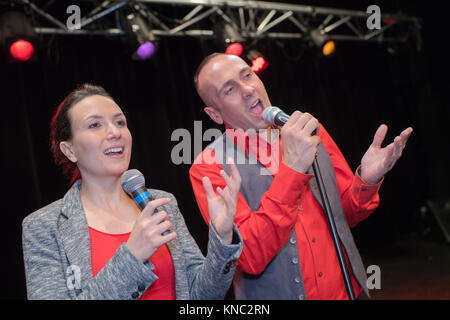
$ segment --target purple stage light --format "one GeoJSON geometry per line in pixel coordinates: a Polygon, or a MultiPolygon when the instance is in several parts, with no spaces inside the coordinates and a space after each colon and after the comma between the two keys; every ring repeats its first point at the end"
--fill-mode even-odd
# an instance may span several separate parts
{"type": "Polygon", "coordinates": [[[142,60],[150,58],[154,53],[156,49],[154,44],[149,42],[147,42],[143,44],[139,46],[139,47],[137,50],[137,54],[139,57],[142,60]]]}

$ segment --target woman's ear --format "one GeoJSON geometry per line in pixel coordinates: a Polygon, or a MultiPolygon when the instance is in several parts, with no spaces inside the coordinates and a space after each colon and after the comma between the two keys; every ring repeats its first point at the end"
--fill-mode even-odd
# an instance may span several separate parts
{"type": "Polygon", "coordinates": [[[209,107],[205,107],[204,110],[212,120],[218,124],[223,124],[223,120],[221,116],[220,112],[218,112],[215,108],[209,107]]]}
{"type": "Polygon", "coordinates": [[[71,162],[75,163],[77,162],[77,158],[74,153],[72,147],[71,143],[66,141],[62,141],[59,145],[61,151],[71,162]]]}

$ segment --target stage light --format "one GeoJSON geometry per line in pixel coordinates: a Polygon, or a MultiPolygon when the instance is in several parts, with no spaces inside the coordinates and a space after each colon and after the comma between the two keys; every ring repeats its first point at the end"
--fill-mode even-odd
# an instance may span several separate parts
{"type": "Polygon", "coordinates": [[[226,48],[225,53],[227,54],[239,56],[242,54],[243,50],[243,45],[240,43],[232,43],[226,48]]]}
{"type": "Polygon", "coordinates": [[[157,42],[155,38],[148,25],[138,12],[132,12],[121,17],[121,23],[123,28],[125,32],[125,41],[132,51],[131,59],[138,60],[145,60],[149,59],[153,56],[157,49],[157,42]]]}
{"type": "Polygon", "coordinates": [[[323,45],[322,49],[322,53],[324,56],[328,56],[334,53],[335,51],[336,45],[335,47],[335,42],[331,40],[329,40],[323,45]]]}
{"type": "Polygon", "coordinates": [[[329,36],[325,34],[321,31],[317,29],[315,29],[310,32],[310,37],[312,42],[320,51],[324,56],[329,56],[333,54],[336,50],[336,45],[334,41],[329,36]]]}
{"type": "Polygon", "coordinates": [[[258,51],[254,49],[253,49],[249,51],[247,55],[247,59],[251,62],[251,70],[257,74],[261,72],[267,68],[269,64],[268,60],[258,51]]]}
{"type": "Polygon", "coordinates": [[[216,22],[215,21],[213,29],[216,36],[216,42],[222,51],[225,47],[225,53],[234,55],[239,56],[241,55],[244,49],[243,44],[245,40],[241,35],[236,25],[222,20],[216,22]]]}
{"type": "Polygon", "coordinates": [[[32,59],[36,50],[35,48],[37,43],[37,37],[34,29],[24,13],[15,11],[11,11],[3,14],[0,18],[0,36],[1,34],[0,44],[4,51],[3,51],[9,62],[17,61],[24,62],[32,59]]]}
{"type": "Polygon", "coordinates": [[[24,40],[17,40],[10,45],[9,51],[12,57],[17,60],[22,61],[26,61],[30,59],[33,56],[34,52],[34,47],[31,42],[24,40]]]}

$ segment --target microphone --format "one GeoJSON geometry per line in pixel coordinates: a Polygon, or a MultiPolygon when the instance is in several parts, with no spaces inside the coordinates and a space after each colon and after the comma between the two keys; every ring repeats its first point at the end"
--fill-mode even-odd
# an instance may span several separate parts
{"type": "MultiPolygon", "coordinates": [[[[279,108],[274,106],[270,106],[266,108],[265,108],[263,112],[263,119],[267,122],[272,125],[283,126],[289,119],[291,117],[279,108]]],[[[317,133],[318,128],[317,128],[312,132],[312,136],[316,135],[317,133]]]]}
{"type": "MultiPolygon", "coordinates": [[[[139,170],[135,169],[130,169],[122,174],[120,182],[122,187],[124,191],[130,195],[135,201],[142,211],[150,201],[154,200],[150,194],[145,186],[145,179],[143,175],[139,170]]],[[[167,230],[162,233],[162,235],[165,235],[171,231],[167,230]]],[[[156,209],[152,215],[159,211],[156,209]]]]}
{"type": "Polygon", "coordinates": [[[153,200],[152,196],[148,192],[145,186],[145,179],[143,175],[139,170],[135,169],[131,169],[123,173],[121,177],[121,185],[125,192],[129,194],[136,202],[142,211],[148,203],[153,200]]]}
{"type": "Polygon", "coordinates": [[[272,125],[276,125],[281,126],[285,124],[289,119],[290,116],[288,115],[279,108],[274,106],[270,106],[266,108],[265,108],[263,112],[263,119],[272,125]]]}

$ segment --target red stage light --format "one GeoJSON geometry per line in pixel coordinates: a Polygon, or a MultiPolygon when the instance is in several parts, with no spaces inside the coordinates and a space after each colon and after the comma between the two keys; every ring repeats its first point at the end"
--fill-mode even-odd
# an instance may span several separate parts
{"type": "Polygon", "coordinates": [[[26,61],[30,59],[33,56],[34,52],[34,47],[29,41],[23,40],[17,40],[11,45],[9,50],[12,57],[17,60],[22,61],[26,61]]]}
{"type": "Polygon", "coordinates": [[[238,42],[230,44],[226,49],[225,52],[227,54],[239,56],[242,54],[243,50],[243,45],[240,43],[236,43],[238,42]]]}
{"type": "Polygon", "coordinates": [[[264,70],[268,67],[268,63],[269,64],[267,60],[260,56],[253,59],[251,69],[253,72],[258,73],[264,70]]]}

